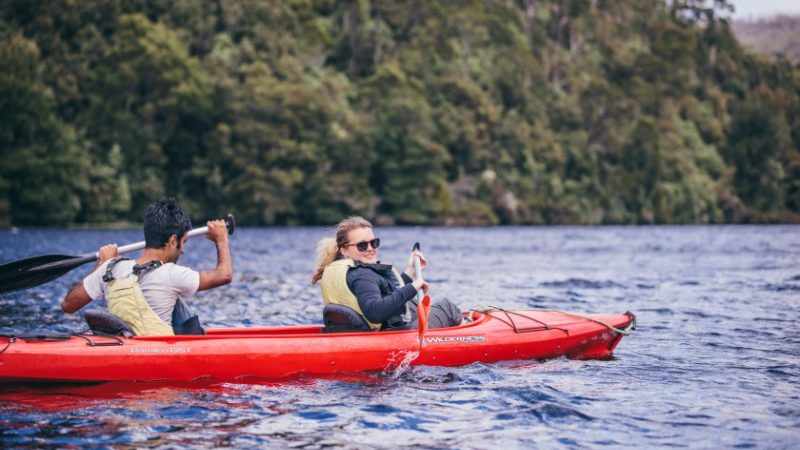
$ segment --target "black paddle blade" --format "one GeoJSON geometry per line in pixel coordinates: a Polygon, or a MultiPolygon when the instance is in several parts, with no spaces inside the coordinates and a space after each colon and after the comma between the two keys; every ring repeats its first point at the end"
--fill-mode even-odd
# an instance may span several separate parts
{"type": "Polygon", "coordinates": [[[40,285],[59,277],[73,269],[79,266],[97,259],[94,254],[79,256],[57,255],[44,255],[16,261],[0,265],[0,294],[22,290],[40,285]]]}

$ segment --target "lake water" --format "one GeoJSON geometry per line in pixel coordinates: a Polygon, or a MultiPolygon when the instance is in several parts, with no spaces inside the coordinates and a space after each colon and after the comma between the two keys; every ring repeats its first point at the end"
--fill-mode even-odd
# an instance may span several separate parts
{"type": "MultiPolygon", "coordinates": [[[[798,448],[800,437],[800,226],[690,226],[682,227],[508,227],[486,228],[379,228],[382,261],[403,266],[413,242],[420,241],[427,256],[431,298],[448,298],[466,310],[480,304],[516,309],[551,308],[584,313],[620,313],[630,310],[638,316],[638,330],[621,341],[611,361],[519,361],[451,368],[416,367],[389,374],[251,384],[223,383],[111,383],[89,386],[0,386],[0,447],[108,447],[112,446],[261,448],[266,447],[319,448],[337,446],[364,448],[432,447],[437,448],[656,448],[798,448]]],[[[324,228],[241,228],[232,238],[235,275],[233,284],[187,299],[190,305],[211,327],[321,323],[319,287],[309,285],[316,241],[332,231],[324,228]]],[[[67,316],[59,308],[60,299],[92,266],[86,266],[39,288],[0,296],[0,333],[40,330],[74,332],[84,329],[81,315],[67,316]]],[[[143,239],[138,230],[26,230],[0,232],[0,262],[47,253],[82,254],[108,242],[129,243],[143,239]]],[[[212,243],[200,238],[191,241],[181,263],[197,268],[212,268],[216,259],[212,243]]]]}

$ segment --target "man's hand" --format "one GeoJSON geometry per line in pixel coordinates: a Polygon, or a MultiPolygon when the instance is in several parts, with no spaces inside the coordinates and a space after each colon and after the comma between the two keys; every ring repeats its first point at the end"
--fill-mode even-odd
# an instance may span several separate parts
{"type": "MultiPolygon", "coordinates": [[[[70,314],[74,313],[93,300],[91,298],[83,286],[83,282],[78,282],[70,291],[62,301],[61,306],[63,311],[70,314]]],[[[119,253],[117,244],[107,244],[99,249],[98,254],[98,261],[95,270],[106,261],[119,257],[119,253]]]]}
{"type": "Polygon", "coordinates": [[[102,265],[105,262],[111,259],[119,257],[119,253],[117,244],[109,244],[100,248],[98,255],[98,266],[102,265]]]}
{"type": "Polygon", "coordinates": [[[218,243],[222,243],[228,241],[228,232],[226,222],[223,220],[213,220],[207,222],[208,230],[206,234],[207,239],[218,243]]]}

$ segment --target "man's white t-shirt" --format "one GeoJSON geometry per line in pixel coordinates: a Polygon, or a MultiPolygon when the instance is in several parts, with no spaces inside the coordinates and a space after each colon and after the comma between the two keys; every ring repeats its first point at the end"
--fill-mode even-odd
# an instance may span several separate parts
{"type": "MultiPolygon", "coordinates": [[[[167,324],[172,324],[172,314],[178,298],[182,296],[191,296],[196,292],[199,286],[199,273],[191,269],[171,263],[166,263],[159,267],[141,274],[137,279],[146,300],[155,313],[167,324]]],[[[106,297],[108,286],[102,279],[110,260],[105,262],[83,280],[83,287],[93,300],[98,300],[106,297]]],[[[131,275],[135,260],[124,260],[119,262],[113,267],[112,272],[114,279],[120,279],[131,275]]]]}

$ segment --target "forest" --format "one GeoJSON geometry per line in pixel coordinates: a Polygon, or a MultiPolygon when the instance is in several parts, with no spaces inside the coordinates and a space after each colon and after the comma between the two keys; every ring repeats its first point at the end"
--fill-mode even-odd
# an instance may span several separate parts
{"type": "Polygon", "coordinates": [[[732,7],[723,0],[274,0],[5,0],[0,7],[0,226],[60,226],[140,222],[147,205],[162,196],[175,196],[198,222],[233,212],[242,225],[334,224],[347,215],[360,214],[382,225],[800,223],[800,67],[783,58],[772,58],[746,50],[734,35],[724,13],[732,7]]]}

